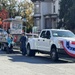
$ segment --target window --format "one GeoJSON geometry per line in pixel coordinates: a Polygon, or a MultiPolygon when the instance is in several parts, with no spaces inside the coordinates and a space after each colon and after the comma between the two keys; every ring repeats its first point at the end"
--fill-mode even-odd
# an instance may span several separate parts
{"type": "Polygon", "coordinates": [[[45,38],[46,34],[46,31],[43,31],[40,36],[40,37],[45,38]]]}
{"type": "Polygon", "coordinates": [[[40,5],[39,4],[35,4],[34,9],[35,14],[36,13],[40,13],[40,5]]]}
{"type": "Polygon", "coordinates": [[[52,30],[52,33],[53,37],[75,37],[75,35],[70,31],[58,31],[52,30]]]}
{"type": "Polygon", "coordinates": [[[46,38],[49,39],[50,39],[50,31],[47,31],[46,34],[46,38]]]}
{"type": "Polygon", "coordinates": [[[53,13],[55,13],[55,4],[53,7],[53,13]]]}
{"type": "Polygon", "coordinates": [[[38,30],[40,30],[40,18],[36,18],[35,22],[35,26],[36,25],[38,30]]]}

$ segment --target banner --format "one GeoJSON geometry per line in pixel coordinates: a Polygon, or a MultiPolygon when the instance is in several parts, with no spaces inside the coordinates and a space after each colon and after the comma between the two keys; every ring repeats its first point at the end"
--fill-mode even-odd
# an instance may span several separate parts
{"type": "Polygon", "coordinates": [[[62,43],[63,47],[67,54],[71,56],[71,57],[75,57],[75,41],[63,41],[62,43]]]}

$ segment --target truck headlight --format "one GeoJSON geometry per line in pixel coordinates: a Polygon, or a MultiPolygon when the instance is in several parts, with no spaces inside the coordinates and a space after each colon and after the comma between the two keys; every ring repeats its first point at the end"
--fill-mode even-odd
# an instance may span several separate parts
{"type": "Polygon", "coordinates": [[[63,48],[63,41],[58,41],[59,48],[63,48]]]}

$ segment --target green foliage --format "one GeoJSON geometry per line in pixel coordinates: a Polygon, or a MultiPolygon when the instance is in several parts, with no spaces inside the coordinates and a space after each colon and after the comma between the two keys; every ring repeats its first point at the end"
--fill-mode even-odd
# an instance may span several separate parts
{"type": "Polygon", "coordinates": [[[16,11],[16,9],[15,9],[17,1],[15,0],[8,0],[8,3],[6,9],[7,9],[9,13],[9,17],[12,18],[10,17],[15,17],[16,11]]]}
{"type": "Polygon", "coordinates": [[[3,8],[7,9],[7,10],[9,13],[9,17],[13,17],[15,15],[16,11],[16,9],[15,9],[17,1],[15,0],[0,0],[0,9],[4,9],[3,8]]]}
{"type": "Polygon", "coordinates": [[[25,25],[26,25],[27,31],[27,32],[31,32],[32,30],[31,31],[33,24],[33,15],[32,17],[33,11],[33,3],[32,2],[28,2],[27,0],[22,1],[24,2],[19,3],[19,8],[20,6],[19,10],[19,14],[24,18],[26,18],[27,22],[25,25]]]}
{"type": "Polygon", "coordinates": [[[61,27],[63,26],[69,29],[73,27],[74,23],[73,20],[71,21],[71,18],[73,19],[72,16],[74,17],[74,15],[72,11],[73,10],[73,7],[72,7],[74,3],[73,3],[73,0],[62,0],[60,2],[59,18],[61,22],[63,20],[63,22],[61,26],[59,21],[59,25],[58,26],[61,27]],[[71,22],[72,22],[72,23],[71,22]],[[70,25],[71,24],[71,25],[70,25]]]}
{"type": "Polygon", "coordinates": [[[9,16],[10,18],[14,18],[16,16],[22,16],[23,19],[24,17],[27,21],[26,25],[25,23],[24,25],[28,27],[27,28],[28,32],[32,30],[31,29],[33,25],[33,16],[32,18],[33,10],[33,3],[28,1],[29,0],[24,0],[20,2],[17,1],[19,0],[0,0],[0,10],[4,9],[3,8],[7,9],[8,13],[9,11],[9,16]]]}
{"type": "Polygon", "coordinates": [[[67,28],[70,29],[75,29],[75,6],[72,6],[67,14],[66,25],[67,28]]]}
{"type": "Polygon", "coordinates": [[[67,13],[69,9],[73,4],[72,0],[61,0],[60,3],[60,9],[59,14],[60,12],[59,17],[61,19],[63,18],[66,17],[66,13],[67,13]]]}

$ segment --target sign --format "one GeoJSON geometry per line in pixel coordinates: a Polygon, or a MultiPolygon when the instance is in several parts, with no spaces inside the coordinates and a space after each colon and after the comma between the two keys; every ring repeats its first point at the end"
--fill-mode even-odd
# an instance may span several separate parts
{"type": "Polygon", "coordinates": [[[18,30],[20,29],[16,30],[13,29],[9,31],[11,32],[9,33],[14,34],[22,34],[22,30],[18,30]]]}
{"type": "Polygon", "coordinates": [[[22,34],[22,22],[20,21],[13,21],[11,22],[10,33],[13,34],[22,34]]]}

